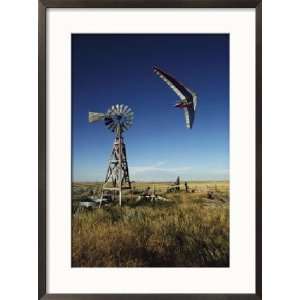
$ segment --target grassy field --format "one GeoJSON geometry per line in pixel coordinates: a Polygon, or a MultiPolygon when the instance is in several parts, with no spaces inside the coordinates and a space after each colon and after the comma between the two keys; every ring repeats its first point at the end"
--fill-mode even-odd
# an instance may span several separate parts
{"type": "Polygon", "coordinates": [[[73,183],[72,255],[72,267],[229,267],[229,182],[188,182],[190,193],[185,193],[183,184],[179,192],[167,192],[168,183],[147,183],[134,183],[132,191],[127,191],[123,198],[123,204],[121,208],[116,203],[92,210],[77,210],[78,201],[85,199],[91,189],[101,188],[101,184],[91,183],[73,183]],[[145,200],[137,202],[138,194],[148,187],[155,188],[155,193],[170,200],[152,202],[145,200]]]}

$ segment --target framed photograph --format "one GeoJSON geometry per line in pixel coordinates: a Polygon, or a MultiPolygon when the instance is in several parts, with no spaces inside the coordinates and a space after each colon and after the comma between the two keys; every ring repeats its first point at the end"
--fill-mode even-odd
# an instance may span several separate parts
{"type": "Polygon", "coordinates": [[[261,255],[261,105],[261,1],[207,0],[168,1],[58,0],[39,0],[39,299],[221,299],[262,299],[261,255]]]}

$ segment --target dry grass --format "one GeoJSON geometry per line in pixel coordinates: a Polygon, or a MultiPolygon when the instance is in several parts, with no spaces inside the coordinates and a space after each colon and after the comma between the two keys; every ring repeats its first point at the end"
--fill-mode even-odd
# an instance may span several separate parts
{"type": "MultiPolygon", "coordinates": [[[[163,192],[166,184],[156,184],[156,191],[173,201],[169,202],[153,203],[146,202],[136,203],[135,199],[129,198],[127,203],[121,207],[115,205],[80,213],[73,216],[72,233],[72,267],[225,267],[229,266],[229,208],[228,183],[223,183],[188,183],[195,192],[191,193],[180,192],[167,194],[163,192]],[[213,190],[213,197],[208,199],[207,194],[213,190]]],[[[152,185],[148,184],[136,184],[136,189],[141,189],[152,185]]],[[[80,192],[84,193],[85,187],[80,192]]]]}

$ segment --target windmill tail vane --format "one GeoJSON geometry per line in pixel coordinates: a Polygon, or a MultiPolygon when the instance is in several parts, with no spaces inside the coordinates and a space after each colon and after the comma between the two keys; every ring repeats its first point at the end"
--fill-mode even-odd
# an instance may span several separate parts
{"type": "Polygon", "coordinates": [[[88,119],[89,123],[92,123],[97,121],[101,121],[105,120],[106,113],[105,115],[105,113],[89,112],[88,119]]]}

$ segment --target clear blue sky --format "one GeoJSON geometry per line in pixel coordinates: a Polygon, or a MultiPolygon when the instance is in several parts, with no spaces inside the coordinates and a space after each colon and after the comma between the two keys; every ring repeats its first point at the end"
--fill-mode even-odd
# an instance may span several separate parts
{"type": "Polygon", "coordinates": [[[72,34],[72,171],[73,181],[104,181],[109,157],[112,147],[114,136],[101,122],[88,124],[88,111],[105,112],[114,104],[128,104],[135,113],[133,126],[124,134],[131,180],[175,180],[178,174],[183,180],[221,180],[229,178],[229,35],[224,34],[170,35],[128,35],[72,34]],[[193,129],[186,129],[183,111],[173,106],[179,97],[151,70],[154,65],[162,68],[198,94],[198,103],[193,129]]]}

